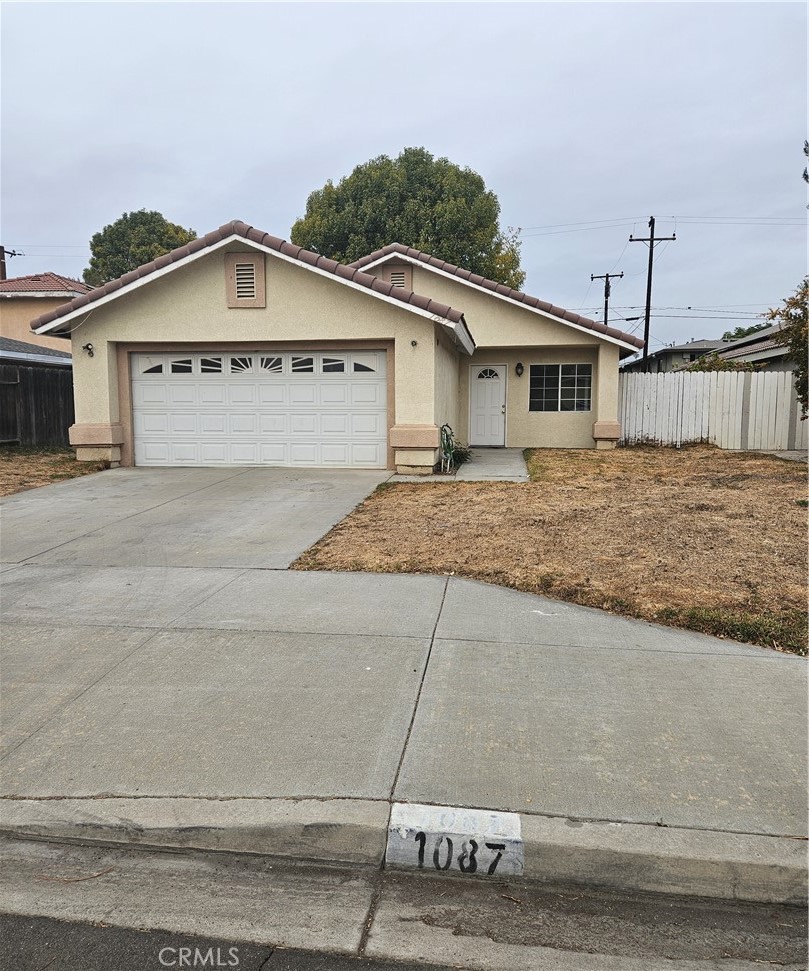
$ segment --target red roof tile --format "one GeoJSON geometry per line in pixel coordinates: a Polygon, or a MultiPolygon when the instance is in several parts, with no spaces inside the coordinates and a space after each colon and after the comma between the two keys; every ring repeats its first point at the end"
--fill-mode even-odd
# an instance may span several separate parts
{"type": "Polygon", "coordinates": [[[642,339],[585,317],[478,275],[438,258],[399,243],[392,243],[350,264],[352,268],[361,269],[385,257],[396,254],[404,256],[452,275],[484,289],[494,292],[505,298],[533,309],[538,309],[563,320],[643,349],[644,343],[642,339]]]}
{"type": "Polygon", "coordinates": [[[91,288],[82,282],[50,272],[13,278],[0,281],[0,293],[27,293],[50,292],[84,294],[90,292],[91,288]]]}
{"type": "Polygon", "coordinates": [[[241,221],[235,220],[160,257],[119,278],[80,296],[66,304],[39,316],[31,322],[32,331],[83,308],[135,281],[148,276],[156,271],[235,235],[273,250],[281,254],[351,282],[452,322],[466,326],[463,313],[431,299],[396,287],[354,267],[349,267],[254,228],[241,221]]]}

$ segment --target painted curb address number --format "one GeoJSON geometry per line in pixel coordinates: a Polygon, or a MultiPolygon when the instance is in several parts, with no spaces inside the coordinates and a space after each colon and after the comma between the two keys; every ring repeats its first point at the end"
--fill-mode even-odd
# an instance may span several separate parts
{"type": "Polygon", "coordinates": [[[524,853],[519,814],[399,803],[392,807],[386,855],[387,865],[437,872],[454,872],[466,875],[521,875],[524,867],[524,853]]]}

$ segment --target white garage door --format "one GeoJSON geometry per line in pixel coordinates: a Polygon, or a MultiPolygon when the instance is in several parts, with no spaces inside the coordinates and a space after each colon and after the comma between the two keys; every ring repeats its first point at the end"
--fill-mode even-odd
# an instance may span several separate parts
{"type": "Polygon", "coordinates": [[[135,465],[147,466],[190,466],[251,465],[380,468],[387,466],[386,352],[244,352],[133,354],[132,375],[135,465]]]}

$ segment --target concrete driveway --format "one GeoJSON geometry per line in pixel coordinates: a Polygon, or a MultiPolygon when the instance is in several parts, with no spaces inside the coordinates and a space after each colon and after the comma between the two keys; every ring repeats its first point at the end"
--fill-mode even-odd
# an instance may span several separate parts
{"type": "Polygon", "coordinates": [[[130,469],[111,470],[58,485],[22,492],[3,501],[3,525],[0,559],[4,565],[19,563],[97,567],[245,567],[263,569],[284,569],[390,475],[389,471],[270,469],[130,469]]]}

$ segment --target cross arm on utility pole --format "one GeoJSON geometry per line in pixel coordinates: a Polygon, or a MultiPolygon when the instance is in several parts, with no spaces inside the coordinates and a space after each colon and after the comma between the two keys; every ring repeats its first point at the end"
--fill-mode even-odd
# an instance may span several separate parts
{"type": "Polygon", "coordinates": [[[644,242],[649,244],[649,256],[647,274],[647,283],[644,332],[644,346],[642,359],[645,363],[648,356],[648,351],[650,331],[652,277],[654,250],[655,245],[662,241],[676,241],[676,233],[670,237],[655,237],[655,217],[650,217],[649,221],[650,237],[640,238],[630,235],[629,242],[644,242]]]}
{"type": "Polygon", "coordinates": [[[596,279],[605,279],[604,302],[604,325],[608,326],[608,307],[611,290],[610,279],[623,278],[623,270],[617,274],[612,273],[608,273],[601,275],[595,275],[591,274],[591,283],[596,279]]]}

